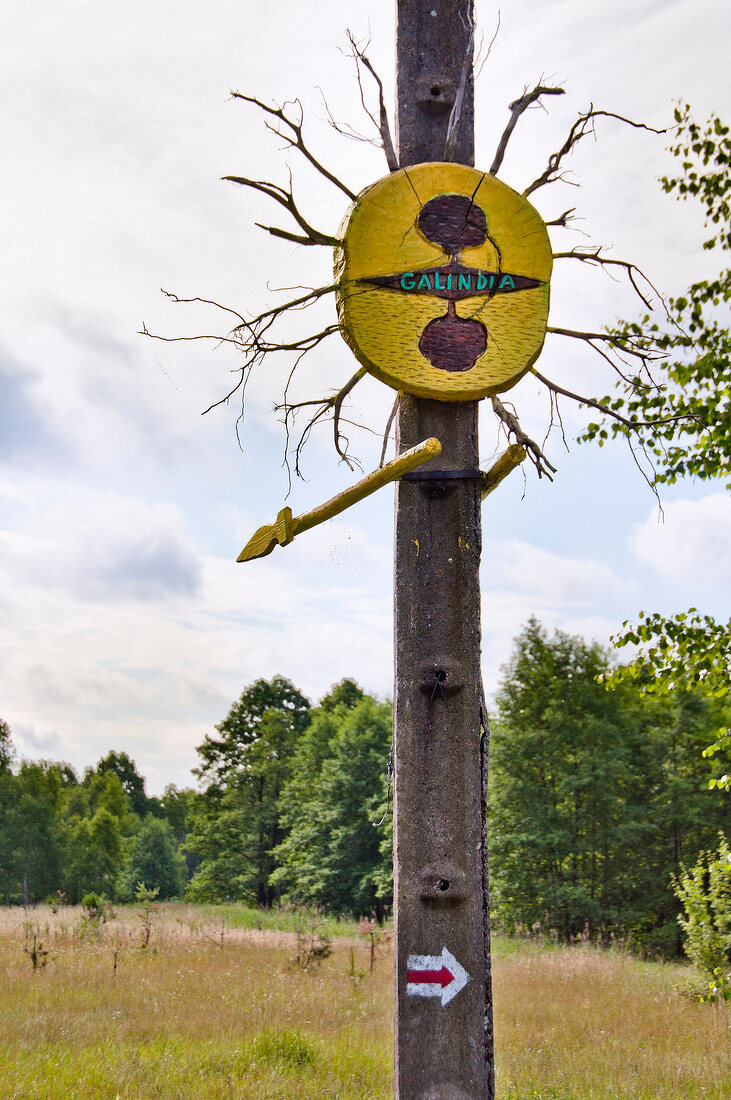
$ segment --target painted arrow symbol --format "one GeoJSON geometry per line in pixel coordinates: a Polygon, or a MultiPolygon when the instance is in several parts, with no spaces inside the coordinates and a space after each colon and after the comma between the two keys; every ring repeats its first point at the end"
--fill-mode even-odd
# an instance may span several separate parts
{"type": "Polygon", "coordinates": [[[407,982],[406,993],[411,996],[432,997],[439,997],[443,1008],[468,984],[470,976],[447,948],[443,947],[441,955],[437,956],[423,955],[410,955],[407,961],[407,982]]]}

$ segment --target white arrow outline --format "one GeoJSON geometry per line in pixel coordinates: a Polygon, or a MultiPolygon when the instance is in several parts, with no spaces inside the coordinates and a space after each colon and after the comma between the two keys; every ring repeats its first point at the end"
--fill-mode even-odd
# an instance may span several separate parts
{"type": "Polygon", "coordinates": [[[442,986],[437,982],[407,982],[406,989],[406,994],[410,996],[433,997],[440,997],[442,1007],[446,1006],[466,985],[470,981],[470,976],[445,945],[440,956],[421,955],[410,955],[407,960],[407,971],[414,970],[438,970],[444,965],[453,976],[452,981],[446,986],[442,986]]]}

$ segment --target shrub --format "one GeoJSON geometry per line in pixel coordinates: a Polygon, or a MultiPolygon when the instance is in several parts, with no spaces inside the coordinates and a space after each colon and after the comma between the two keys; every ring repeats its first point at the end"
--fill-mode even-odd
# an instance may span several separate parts
{"type": "Polygon", "coordinates": [[[678,920],[686,937],[684,946],[686,953],[696,966],[710,979],[716,979],[731,969],[731,850],[724,835],[719,833],[720,843],[717,853],[702,852],[696,864],[689,869],[683,868],[679,877],[673,880],[673,889],[683,908],[678,920]]]}

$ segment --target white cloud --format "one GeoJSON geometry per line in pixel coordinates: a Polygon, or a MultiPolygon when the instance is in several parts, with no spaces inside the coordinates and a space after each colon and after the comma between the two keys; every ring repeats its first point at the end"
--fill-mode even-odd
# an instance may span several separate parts
{"type": "Polygon", "coordinates": [[[489,545],[483,561],[483,575],[488,589],[505,590],[520,596],[525,601],[539,601],[541,605],[575,609],[593,606],[599,601],[626,595],[631,588],[627,581],[619,577],[608,564],[589,559],[563,557],[517,539],[507,539],[489,545]]]}
{"type": "Polygon", "coordinates": [[[629,546],[640,561],[652,567],[653,571],[666,581],[688,583],[699,588],[719,586],[724,590],[728,588],[731,553],[731,499],[727,494],[715,493],[698,500],[681,499],[664,505],[664,517],[658,517],[656,508],[644,522],[635,528],[629,540],[629,546]]]}
{"type": "MultiPolygon", "coordinates": [[[[391,691],[392,645],[390,506],[386,494],[248,567],[232,560],[257,524],[274,519],[286,489],[280,467],[282,434],[272,411],[290,364],[270,364],[252,379],[242,455],[232,438],[238,400],[201,421],[200,411],[227,390],[237,357],[199,342],[162,344],[135,335],[143,322],[167,336],[226,331],[226,319],[214,309],[171,304],[158,293],[160,285],[254,313],[277,299],[267,286],[318,285],[331,279],[331,257],[325,249],[299,249],[253,228],[253,221],[279,222],[264,200],[217,179],[230,171],[285,182],[287,162],[312,224],[335,231],[348,202],[266,132],[254,107],[227,101],[230,85],[274,102],[301,95],[308,141],[356,189],[386,171],[379,151],[339,139],[327,125],[316,85],[322,84],[339,118],[360,126],[361,108],[350,65],[337,51],[346,26],[374,36],[369,52],[393,100],[393,5],[377,0],[323,0],[314,21],[292,0],[246,12],[231,0],[199,5],[134,1],[124,9],[83,0],[41,0],[32,8],[8,6],[0,84],[10,108],[0,118],[0,140],[12,169],[1,180],[6,218],[2,273],[6,416],[0,446],[3,534],[0,540],[0,650],[4,711],[25,751],[69,757],[81,768],[112,748],[130,750],[156,791],[169,779],[185,783],[196,745],[250,680],[282,672],[315,699],[342,675],[356,676],[367,690],[391,691]]],[[[621,0],[608,13],[604,2],[514,0],[477,86],[477,163],[489,164],[517,89],[541,72],[566,84],[568,94],[523,117],[509,147],[503,178],[519,189],[536,176],[588,101],[664,125],[675,93],[723,116],[729,103],[724,30],[731,8],[704,0],[692,7],[649,0],[621,0]],[[679,42],[683,53],[683,87],[678,85],[679,42]]],[[[616,525],[589,561],[581,543],[603,498],[569,499],[556,478],[548,522],[511,526],[510,493],[489,500],[505,539],[485,541],[484,660],[492,677],[530,613],[552,628],[611,633],[615,609],[634,603],[643,572],[620,573],[627,523],[645,511],[615,508],[616,525]]],[[[663,140],[605,119],[596,143],[587,138],[566,166],[584,178],[581,191],[559,185],[536,193],[536,205],[549,217],[578,204],[578,228],[654,272],[701,278],[714,259],[699,248],[703,219],[657,190],[663,140]]],[[[678,590],[691,572],[725,582],[719,563],[728,552],[726,511],[678,518],[678,540],[670,547],[647,522],[636,535],[637,554],[678,590]],[[680,539],[694,523],[705,532],[681,552],[680,539]]],[[[613,282],[570,261],[554,286],[551,323],[603,324],[616,308],[613,282]]],[[[303,463],[310,483],[294,490],[295,513],[321,502],[358,475],[336,468],[329,427],[314,435],[303,463]]],[[[291,394],[311,398],[343,384],[356,365],[336,336],[301,364],[291,394]]],[[[546,375],[583,394],[605,384],[585,349],[557,336],[546,350],[546,375]]],[[[510,394],[530,435],[542,439],[549,411],[535,379],[528,378],[510,394]]],[[[353,418],[383,425],[394,394],[368,379],[353,392],[353,418]]],[[[371,469],[380,444],[362,445],[353,429],[354,449],[371,469]]],[[[494,418],[486,402],[483,452],[493,446],[494,418]]],[[[495,12],[478,3],[479,24],[492,29],[495,12]]],[[[582,417],[561,405],[568,436],[582,417]]],[[[592,463],[588,451],[560,458],[561,463],[592,463]]],[[[537,500],[542,484],[529,492],[525,510],[537,500]]]]}

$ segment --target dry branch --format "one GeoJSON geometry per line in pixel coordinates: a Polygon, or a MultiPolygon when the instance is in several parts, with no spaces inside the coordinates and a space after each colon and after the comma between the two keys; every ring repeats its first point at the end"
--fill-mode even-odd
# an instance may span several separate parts
{"type": "MultiPolygon", "coordinates": [[[[355,62],[357,80],[363,109],[373,123],[380,135],[380,145],[383,149],[390,173],[398,170],[398,162],[392,138],[388,115],[385,104],[383,85],[381,78],[364,52],[367,47],[368,43],[363,46],[359,45],[351,31],[347,30],[346,35],[350,44],[350,52],[355,62]],[[369,72],[377,84],[379,99],[379,115],[378,120],[367,106],[361,75],[361,65],[369,72]]],[[[369,141],[371,139],[363,138],[350,128],[348,132],[336,123],[328,108],[328,114],[331,125],[339,132],[356,139],[369,141]]]]}
{"type": "Polygon", "coordinates": [[[290,231],[256,222],[256,225],[275,236],[305,245],[321,245],[333,247],[339,243],[338,239],[314,229],[304,218],[295,202],[292,190],[292,183],[290,174],[290,186],[288,190],[268,181],[258,181],[239,176],[228,175],[221,178],[226,181],[230,181],[266,195],[288,211],[300,228],[304,230],[304,236],[291,233],[290,231]]]}
{"type": "Polygon", "coordinates": [[[389,438],[394,421],[398,410],[401,394],[398,393],[392,406],[383,434],[382,447],[379,466],[383,466],[385,461],[389,438]]]}
{"type": "Polygon", "coordinates": [[[354,459],[346,452],[350,441],[340,432],[341,413],[344,400],[367,372],[366,367],[361,367],[339,391],[327,397],[290,403],[286,398],[281,404],[275,406],[276,411],[283,411],[288,442],[298,411],[315,405],[316,410],[310,418],[302,431],[294,452],[295,458],[295,472],[300,476],[299,460],[302,449],[315,425],[332,412],[334,443],[337,453],[350,469],[354,469],[354,459]]]}
{"type": "Polygon", "coordinates": [[[561,173],[561,165],[564,158],[569,154],[582,138],[589,134],[595,133],[594,123],[597,118],[602,117],[613,118],[634,128],[644,129],[657,134],[665,133],[667,129],[657,129],[643,123],[639,123],[615,113],[601,110],[594,110],[592,105],[589,110],[583,114],[574,122],[565,141],[559,150],[550,155],[545,171],[522,193],[526,197],[543,185],[562,179],[567,182],[561,173]]]}
{"type": "Polygon", "coordinates": [[[700,418],[686,414],[678,414],[646,420],[631,420],[610,407],[592,398],[580,395],[564,388],[546,378],[534,366],[531,370],[535,377],[547,387],[553,394],[560,395],[575,401],[580,405],[591,407],[624,425],[630,431],[658,427],[682,421],[694,420],[701,423],[700,418]]]}
{"type": "Polygon", "coordinates": [[[535,467],[539,478],[545,475],[551,481],[556,469],[545,456],[539,445],[526,434],[521,427],[516,413],[508,409],[497,396],[492,396],[492,402],[493,410],[506,428],[508,439],[525,448],[529,458],[535,467]]]}
{"type": "Polygon", "coordinates": [[[447,135],[445,145],[444,160],[450,162],[454,160],[456,153],[457,140],[464,102],[464,98],[468,80],[473,71],[475,28],[474,22],[470,17],[469,34],[458,87],[448,122],[447,135]]]}
{"type": "Polygon", "coordinates": [[[616,267],[623,269],[634,290],[646,307],[652,311],[653,307],[651,302],[642,291],[638,283],[638,279],[645,283],[663,304],[666,314],[668,313],[663,297],[651,281],[639,267],[633,263],[605,256],[601,251],[601,246],[580,246],[566,252],[553,253],[553,260],[572,259],[592,265],[605,268],[616,267]]]}
{"type": "Polygon", "coordinates": [[[562,214],[550,221],[545,222],[547,227],[553,226],[558,227],[567,228],[569,221],[575,220],[575,213],[576,207],[571,207],[562,214]]]}
{"type": "Polygon", "coordinates": [[[300,114],[299,121],[288,116],[284,111],[284,107],[274,108],[255,97],[231,91],[232,98],[239,99],[257,106],[266,114],[278,120],[275,124],[265,122],[266,127],[280,137],[292,147],[297,148],[313,167],[325,178],[346,194],[353,202],[357,196],[339,179],[325,168],[314,156],[305,143],[302,134],[302,107],[298,100],[293,101],[299,109],[300,114]],[[283,132],[282,126],[287,127],[283,132]]]}
{"type": "Polygon", "coordinates": [[[521,115],[544,95],[561,95],[566,93],[564,88],[543,86],[539,84],[530,91],[525,90],[522,97],[512,102],[509,106],[511,113],[510,119],[501,138],[489,174],[496,175],[502,164],[509,140],[521,115]]]}
{"type": "Polygon", "coordinates": [[[548,326],[546,330],[548,334],[559,335],[579,340],[587,344],[609,364],[624,380],[628,381],[616,360],[609,355],[602,345],[607,345],[622,362],[626,362],[624,356],[630,356],[636,367],[637,361],[648,372],[648,376],[652,382],[649,372],[649,363],[665,358],[663,354],[654,354],[644,346],[642,336],[638,336],[634,341],[631,337],[619,337],[607,332],[595,332],[574,330],[548,326]]]}

